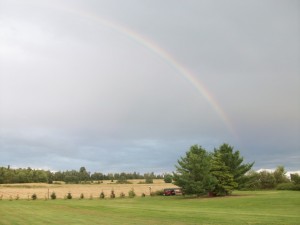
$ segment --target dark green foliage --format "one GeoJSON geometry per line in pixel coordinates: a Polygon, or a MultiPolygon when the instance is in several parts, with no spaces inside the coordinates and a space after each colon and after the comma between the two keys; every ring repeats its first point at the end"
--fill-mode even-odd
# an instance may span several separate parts
{"type": "Polygon", "coordinates": [[[285,174],[286,174],[286,172],[283,166],[278,166],[274,172],[273,173],[275,180],[276,184],[285,183],[289,182],[289,180],[285,174]]]}
{"type": "Polygon", "coordinates": [[[274,172],[264,171],[259,172],[251,171],[244,176],[243,179],[244,183],[240,187],[241,190],[248,190],[269,189],[274,189],[276,186],[276,189],[283,190],[292,190],[292,188],[297,188],[292,185],[296,183],[290,181],[285,174],[286,174],[285,170],[283,166],[278,166],[276,170],[274,172]]]}
{"type": "Polygon", "coordinates": [[[294,184],[300,184],[300,175],[296,173],[294,174],[290,174],[291,180],[294,184]]]}
{"type": "Polygon", "coordinates": [[[128,192],[128,196],[129,198],[133,198],[137,195],[136,194],[133,188],[128,192]]]}
{"type": "Polygon", "coordinates": [[[31,198],[32,200],[36,200],[37,199],[37,195],[35,193],[33,194],[32,194],[31,198]]]}
{"type": "Polygon", "coordinates": [[[131,183],[126,181],[129,179],[145,179],[149,177],[153,179],[160,179],[163,177],[160,175],[155,175],[153,172],[142,175],[136,172],[130,173],[114,173],[104,174],[97,172],[91,174],[87,171],[85,167],[80,167],[79,171],[75,170],[71,170],[54,172],[42,170],[37,170],[29,168],[31,167],[26,168],[12,169],[9,167],[0,167],[0,184],[13,183],[47,183],[51,184],[55,181],[62,181],[68,183],[76,183],[89,184],[95,181],[101,182],[103,180],[111,180],[113,183],[115,179],[119,183],[131,183]]]}
{"type": "Polygon", "coordinates": [[[11,183],[34,183],[38,182],[43,183],[47,183],[50,178],[49,175],[52,172],[48,171],[40,170],[36,170],[32,169],[29,167],[25,169],[20,168],[18,169],[11,169],[10,167],[6,168],[4,167],[0,167],[0,184],[11,183]]]}
{"type": "Polygon", "coordinates": [[[275,188],[276,184],[276,181],[273,173],[270,173],[266,171],[262,171],[258,174],[260,175],[259,179],[260,183],[260,187],[263,189],[271,189],[275,188]]]}
{"type": "Polygon", "coordinates": [[[68,199],[72,199],[72,194],[69,192],[66,197],[68,199]]]}
{"type": "Polygon", "coordinates": [[[52,192],[50,196],[52,200],[55,200],[56,198],[56,193],[54,192],[52,192]]]}
{"type": "Polygon", "coordinates": [[[240,156],[240,152],[238,151],[234,151],[232,146],[229,145],[224,143],[219,148],[214,150],[214,155],[219,154],[220,154],[221,160],[224,164],[228,167],[229,173],[233,175],[233,179],[239,186],[243,184],[243,176],[249,171],[250,171],[254,163],[255,162],[248,164],[242,164],[243,162],[243,157],[240,156]]]}
{"type": "Polygon", "coordinates": [[[211,168],[211,174],[215,177],[217,181],[212,191],[213,194],[218,196],[222,196],[226,195],[231,194],[234,189],[239,185],[234,181],[233,174],[230,173],[230,171],[229,167],[225,165],[224,161],[222,161],[222,158],[220,153],[216,152],[213,156],[211,160],[212,167],[211,168]]]}
{"type": "MultiPolygon", "coordinates": [[[[146,195],[147,194],[143,193],[142,192],[141,197],[145,197],[146,195]]],[[[0,200],[1,200],[1,199],[0,198],[0,200]]]]}
{"type": "Polygon", "coordinates": [[[254,171],[250,171],[245,175],[243,176],[241,180],[243,182],[239,185],[239,189],[242,190],[257,190],[261,188],[260,179],[260,174],[254,171]]]}
{"type": "Polygon", "coordinates": [[[277,185],[276,189],[279,190],[291,190],[300,191],[300,184],[296,184],[294,183],[291,182],[287,183],[281,183],[277,185]]]}
{"type": "Polygon", "coordinates": [[[166,174],[164,177],[164,182],[167,183],[172,183],[173,176],[170,174],[166,174]]]}
{"type": "Polygon", "coordinates": [[[163,196],[164,195],[164,191],[162,190],[158,190],[154,192],[154,195],[159,196],[163,196]]]}
{"type": "Polygon", "coordinates": [[[174,184],[182,188],[183,192],[187,194],[196,194],[199,196],[207,193],[213,189],[217,181],[215,177],[210,173],[211,167],[211,155],[206,152],[202,147],[197,145],[192,145],[187,153],[186,151],[186,155],[179,160],[178,161],[178,165],[176,165],[176,173],[173,173],[174,184]]]}

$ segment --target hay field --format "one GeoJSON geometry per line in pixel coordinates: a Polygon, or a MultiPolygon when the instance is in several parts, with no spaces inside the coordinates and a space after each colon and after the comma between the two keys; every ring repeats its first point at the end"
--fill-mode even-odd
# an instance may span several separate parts
{"type": "Polygon", "coordinates": [[[98,198],[102,190],[104,192],[106,197],[109,198],[112,189],[119,198],[121,191],[128,197],[128,191],[133,188],[138,197],[143,194],[150,195],[150,187],[152,192],[166,188],[175,187],[175,185],[166,183],[162,180],[158,179],[153,180],[154,184],[137,184],[146,180],[143,179],[141,180],[129,180],[133,184],[117,184],[114,182],[109,181],[105,181],[99,184],[57,184],[33,183],[25,184],[4,184],[0,185],[0,197],[2,196],[3,199],[15,199],[17,196],[21,199],[29,199],[34,192],[40,200],[41,199],[48,198],[48,191],[50,195],[54,191],[56,194],[57,198],[63,198],[69,192],[72,194],[73,198],[79,198],[82,192],[87,199],[91,196],[94,198],[98,198]]]}

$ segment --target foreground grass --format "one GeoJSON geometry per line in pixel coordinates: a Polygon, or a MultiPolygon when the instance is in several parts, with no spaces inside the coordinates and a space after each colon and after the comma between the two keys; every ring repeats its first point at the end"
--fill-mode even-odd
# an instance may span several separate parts
{"type": "Polygon", "coordinates": [[[133,199],[108,199],[100,200],[95,198],[92,200],[87,199],[83,200],[74,199],[70,200],[38,200],[34,201],[20,200],[4,200],[0,201],[0,224],[97,224],[148,224],[146,225],[156,224],[231,224],[300,224],[300,192],[284,191],[261,191],[259,192],[235,192],[234,196],[218,198],[185,198],[180,196],[168,197],[137,197],[133,199]]]}

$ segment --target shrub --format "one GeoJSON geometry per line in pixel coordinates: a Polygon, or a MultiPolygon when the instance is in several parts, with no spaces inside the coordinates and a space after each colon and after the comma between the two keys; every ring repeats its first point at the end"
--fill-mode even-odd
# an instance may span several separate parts
{"type": "Polygon", "coordinates": [[[17,193],[15,200],[19,200],[19,195],[17,193]]]}
{"type": "Polygon", "coordinates": [[[84,199],[84,194],[82,192],[80,195],[80,199],[84,199]]]}
{"type": "Polygon", "coordinates": [[[164,191],[162,190],[158,190],[154,192],[154,195],[157,196],[163,196],[164,195],[164,191]]]}
{"type": "Polygon", "coordinates": [[[104,199],[105,197],[105,195],[103,191],[100,193],[100,199],[104,199]]]}
{"type": "Polygon", "coordinates": [[[168,174],[167,173],[164,177],[164,182],[167,183],[172,183],[172,175],[168,174]]]}
{"type": "Polygon", "coordinates": [[[69,192],[66,197],[68,199],[72,199],[72,194],[69,192]]]}
{"type": "Polygon", "coordinates": [[[155,196],[164,195],[164,190],[156,190],[158,191],[151,192],[150,195],[151,196],[155,196]]]}
{"type": "Polygon", "coordinates": [[[36,193],[32,194],[31,198],[33,199],[31,200],[36,200],[37,199],[37,195],[35,194],[36,193]]]}
{"type": "Polygon", "coordinates": [[[125,198],[125,195],[122,191],[120,194],[120,198],[125,198]]]}
{"type": "Polygon", "coordinates": [[[259,173],[260,177],[259,176],[260,184],[262,189],[271,189],[275,187],[276,185],[276,181],[273,173],[270,173],[266,171],[263,171],[259,173]]]}
{"type": "Polygon", "coordinates": [[[56,198],[56,193],[54,192],[52,192],[50,196],[52,200],[55,200],[56,198]]]}
{"type": "Polygon", "coordinates": [[[119,184],[132,184],[132,182],[130,182],[127,180],[117,180],[116,183],[119,184]]]}
{"type": "Polygon", "coordinates": [[[296,184],[300,184],[300,175],[296,173],[294,174],[290,174],[291,181],[296,184]]]}
{"type": "Polygon", "coordinates": [[[278,185],[277,185],[276,189],[279,190],[291,190],[300,191],[300,186],[299,184],[295,184],[290,182],[288,183],[282,183],[278,185]]]}
{"type": "Polygon", "coordinates": [[[114,190],[111,190],[110,198],[115,198],[115,195],[114,190]]]}
{"type": "Polygon", "coordinates": [[[128,193],[128,195],[130,198],[134,198],[136,196],[136,192],[135,194],[133,187],[128,193]]]}
{"type": "Polygon", "coordinates": [[[145,183],[148,184],[152,184],[153,183],[153,179],[151,177],[147,177],[145,180],[145,183]]]}
{"type": "Polygon", "coordinates": [[[142,192],[141,197],[145,197],[146,195],[147,194],[143,193],[142,192]]]}

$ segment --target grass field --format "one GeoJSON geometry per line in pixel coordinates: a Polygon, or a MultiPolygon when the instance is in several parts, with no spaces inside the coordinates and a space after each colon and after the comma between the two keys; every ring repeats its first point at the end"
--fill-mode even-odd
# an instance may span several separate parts
{"type": "Polygon", "coordinates": [[[187,224],[268,224],[300,224],[300,192],[284,191],[258,191],[256,192],[235,192],[234,196],[217,198],[189,198],[181,196],[165,197],[137,197],[132,199],[128,198],[104,199],[100,200],[95,198],[92,200],[87,199],[81,200],[76,199],[68,200],[58,199],[60,200],[11,200],[0,200],[0,224],[63,224],[137,224],[141,225],[145,224],[149,225],[154,224],[170,224],[174,225],[187,224]]]}

